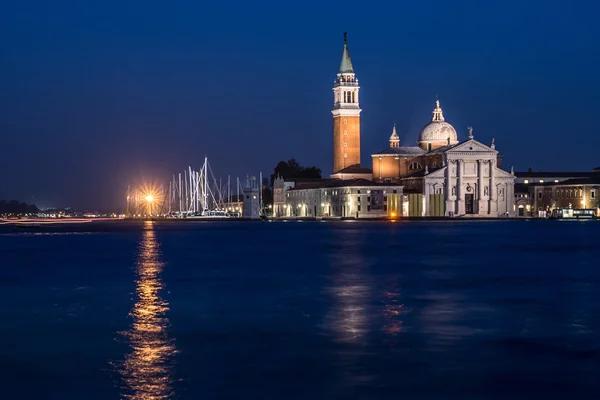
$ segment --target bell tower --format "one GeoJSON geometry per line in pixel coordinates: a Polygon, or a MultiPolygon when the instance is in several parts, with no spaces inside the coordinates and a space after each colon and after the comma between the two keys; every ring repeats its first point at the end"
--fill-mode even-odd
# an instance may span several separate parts
{"type": "Polygon", "coordinates": [[[334,96],[334,104],[332,112],[333,116],[333,138],[334,166],[333,170],[334,174],[348,167],[360,165],[360,114],[361,110],[359,106],[359,89],[358,80],[355,76],[349,53],[347,41],[347,33],[344,33],[344,45],[341,63],[333,88],[334,96]]]}

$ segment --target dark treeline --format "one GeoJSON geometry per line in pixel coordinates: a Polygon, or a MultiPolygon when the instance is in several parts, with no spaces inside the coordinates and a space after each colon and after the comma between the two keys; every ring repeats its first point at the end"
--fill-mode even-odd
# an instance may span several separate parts
{"type": "Polygon", "coordinates": [[[36,213],[39,211],[36,205],[26,203],[15,200],[5,201],[7,200],[0,200],[0,214],[21,214],[36,213]]]}

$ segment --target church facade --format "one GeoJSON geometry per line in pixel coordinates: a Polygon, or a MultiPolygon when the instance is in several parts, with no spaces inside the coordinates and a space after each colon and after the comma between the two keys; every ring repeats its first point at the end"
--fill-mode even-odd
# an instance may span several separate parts
{"type": "MultiPolygon", "coordinates": [[[[514,173],[501,170],[501,158],[493,143],[489,146],[475,140],[470,126],[468,138],[460,143],[455,128],[446,121],[440,104],[437,100],[432,119],[421,131],[416,146],[400,146],[400,139],[394,126],[389,141],[389,148],[372,155],[373,176],[376,182],[397,182],[403,185],[406,193],[421,194],[423,203],[419,213],[424,216],[480,216],[491,217],[514,216],[514,173]]],[[[421,197],[415,197],[413,201],[421,201],[421,197]]]]}

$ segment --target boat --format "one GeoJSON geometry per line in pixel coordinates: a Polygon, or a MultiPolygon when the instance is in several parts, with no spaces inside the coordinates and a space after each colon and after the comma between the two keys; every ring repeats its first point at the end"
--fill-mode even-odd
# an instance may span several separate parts
{"type": "Polygon", "coordinates": [[[596,209],[576,208],[560,208],[552,211],[550,219],[571,220],[584,220],[597,219],[596,213],[596,209]]]}

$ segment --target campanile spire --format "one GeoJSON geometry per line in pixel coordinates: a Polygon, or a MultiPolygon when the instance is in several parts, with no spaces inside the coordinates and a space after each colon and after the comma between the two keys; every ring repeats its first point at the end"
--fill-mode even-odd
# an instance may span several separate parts
{"type": "Polygon", "coordinates": [[[360,165],[360,114],[361,110],[359,106],[359,89],[358,80],[355,75],[348,49],[347,33],[344,33],[344,47],[339,71],[333,87],[334,97],[334,104],[332,112],[334,121],[334,165],[333,172],[336,173],[348,167],[360,165]]]}
{"type": "Polygon", "coordinates": [[[347,42],[347,32],[344,32],[344,46],[343,50],[342,59],[340,65],[339,73],[354,73],[347,42]]]}

